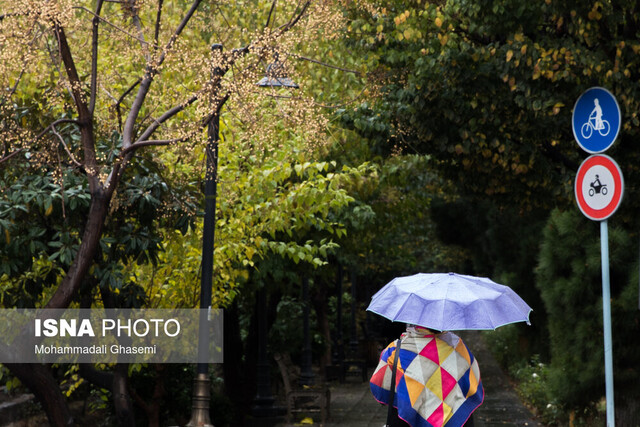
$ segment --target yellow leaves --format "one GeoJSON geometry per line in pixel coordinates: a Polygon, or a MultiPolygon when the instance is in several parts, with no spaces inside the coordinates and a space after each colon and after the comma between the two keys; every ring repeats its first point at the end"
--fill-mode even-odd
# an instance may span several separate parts
{"type": "Polygon", "coordinates": [[[595,2],[591,11],[589,12],[588,17],[591,20],[599,20],[602,18],[602,14],[600,11],[602,4],[599,2],[595,2]]]}
{"type": "Polygon", "coordinates": [[[446,44],[448,40],[448,35],[446,34],[438,34],[438,36],[437,36],[442,46],[446,45],[446,44]]]}
{"type": "Polygon", "coordinates": [[[506,54],[506,62],[510,62],[510,60],[511,60],[513,56],[513,52],[512,50],[508,50],[506,54]]]}
{"type": "Polygon", "coordinates": [[[513,165],[512,163],[512,169],[516,175],[520,174],[524,174],[528,172],[529,169],[527,165],[523,164],[518,164],[514,163],[513,165]]]}
{"type": "Polygon", "coordinates": [[[534,70],[532,74],[532,80],[537,80],[541,75],[541,71],[538,64],[537,63],[534,67],[534,70]]]}
{"type": "Polygon", "coordinates": [[[527,51],[527,45],[525,44],[521,47],[520,51],[522,55],[525,55],[527,51]]]}
{"type": "Polygon", "coordinates": [[[516,83],[515,77],[513,76],[510,77],[508,74],[505,74],[502,79],[503,81],[509,85],[511,91],[513,91],[517,88],[516,83]]]}
{"type": "Polygon", "coordinates": [[[11,241],[11,237],[10,233],[8,229],[5,229],[4,231],[6,244],[9,245],[11,241]]]}
{"type": "Polygon", "coordinates": [[[403,34],[405,39],[408,40],[410,40],[412,37],[414,33],[413,29],[409,28],[405,30],[404,30],[403,34]]]}
{"type": "Polygon", "coordinates": [[[524,35],[521,33],[516,33],[514,36],[514,40],[521,43],[522,42],[524,41],[524,35]]]}
{"type": "Polygon", "coordinates": [[[406,10],[406,11],[399,15],[394,18],[394,22],[396,26],[398,26],[406,21],[409,17],[411,13],[409,10],[406,10]]]}
{"type": "Polygon", "coordinates": [[[559,102],[555,104],[554,105],[552,110],[553,114],[554,115],[560,114],[559,113],[561,108],[565,106],[565,104],[559,102]]]}
{"type": "Polygon", "coordinates": [[[251,246],[247,246],[245,250],[246,259],[252,264],[253,264],[251,261],[253,258],[256,252],[256,250],[255,248],[251,246]]]}
{"type": "Polygon", "coordinates": [[[442,19],[440,17],[436,17],[435,21],[435,25],[439,28],[441,28],[443,23],[442,19]]]}

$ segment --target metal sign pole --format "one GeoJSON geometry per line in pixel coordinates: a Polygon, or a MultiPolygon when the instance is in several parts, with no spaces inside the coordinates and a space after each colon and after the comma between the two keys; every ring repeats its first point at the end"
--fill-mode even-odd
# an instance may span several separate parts
{"type": "Polygon", "coordinates": [[[600,222],[601,236],[601,252],[602,274],[603,315],[604,337],[605,373],[606,387],[606,405],[607,427],[615,427],[614,395],[613,368],[612,347],[612,329],[611,325],[610,288],[609,261],[608,232],[608,225],[606,219],[600,222]]]}
{"type": "Polygon", "coordinates": [[[584,92],[577,100],[572,113],[572,130],[577,143],[585,151],[594,154],[585,160],[579,168],[575,183],[575,192],[578,205],[583,214],[592,220],[600,221],[601,235],[601,252],[604,344],[606,392],[606,403],[607,427],[615,427],[612,335],[608,234],[607,218],[613,214],[619,206],[624,192],[624,180],[620,168],[612,158],[598,153],[606,151],[615,141],[621,128],[621,112],[615,96],[605,88],[593,87],[584,92]],[[607,182],[603,186],[600,176],[607,182]]]}

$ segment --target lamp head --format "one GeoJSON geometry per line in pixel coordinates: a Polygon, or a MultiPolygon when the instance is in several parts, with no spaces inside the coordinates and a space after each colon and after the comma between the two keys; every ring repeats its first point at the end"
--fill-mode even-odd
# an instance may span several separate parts
{"type": "Polygon", "coordinates": [[[265,74],[265,76],[256,84],[261,87],[276,87],[299,88],[299,85],[294,82],[291,78],[287,76],[286,70],[284,65],[278,58],[277,52],[274,56],[275,57],[274,62],[268,65],[265,74]]]}

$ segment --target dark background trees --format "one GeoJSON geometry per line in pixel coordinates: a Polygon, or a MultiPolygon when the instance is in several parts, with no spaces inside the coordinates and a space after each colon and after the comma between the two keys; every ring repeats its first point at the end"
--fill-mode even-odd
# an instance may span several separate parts
{"type": "MultiPolygon", "coordinates": [[[[594,225],[575,217],[570,226],[566,215],[578,213],[573,200],[573,182],[578,166],[587,155],[575,143],[571,129],[571,110],[579,95],[591,86],[603,86],[615,94],[622,112],[622,128],[616,144],[607,152],[621,164],[627,190],[622,207],[610,221],[619,233],[611,239],[615,260],[613,305],[636,308],[613,312],[618,340],[637,332],[637,286],[630,277],[635,276],[637,248],[621,249],[637,239],[638,169],[638,87],[638,57],[639,43],[637,2],[595,2],[583,4],[549,1],[535,3],[452,0],[441,2],[378,2],[376,13],[354,13],[349,41],[368,58],[372,78],[379,86],[380,100],[341,112],[343,123],[369,141],[374,152],[387,156],[411,152],[430,156],[429,169],[450,186],[445,197],[434,198],[429,209],[441,241],[463,247],[469,252],[468,271],[508,283],[534,307],[533,327],[518,331],[528,337],[522,356],[540,353],[555,375],[546,398],[568,416],[569,411],[592,406],[605,392],[602,350],[599,255],[586,241],[597,242],[598,233],[594,225]],[[580,264],[594,270],[586,277],[580,264]],[[569,247],[562,239],[577,243],[569,247]],[[561,217],[563,234],[558,236],[561,217]]],[[[620,359],[616,359],[616,385],[624,396],[638,394],[638,386],[624,382],[630,368],[620,359]]],[[[636,344],[617,340],[614,350],[621,358],[636,344]]],[[[523,351],[522,342],[514,341],[509,351],[523,351]]]]}

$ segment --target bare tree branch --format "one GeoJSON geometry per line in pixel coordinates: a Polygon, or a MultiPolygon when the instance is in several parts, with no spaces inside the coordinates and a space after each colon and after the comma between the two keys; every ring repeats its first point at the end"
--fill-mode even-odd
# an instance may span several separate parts
{"type": "Polygon", "coordinates": [[[290,54],[291,57],[302,60],[310,62],[321,65],[325,67],[334,69],[346,72],[355,74],[359,76],[363,75],[363,73],[357,70],[348,69],[329,64],[321,61],[310,58],[295,54],[290,54]]]}
{"type": "Polygon", "coordinates": [[[93,115],[97,96],[97,79],[98,57],[98,46],[99,26],[101,9],[103,4],[103,0],[98,0],[96,6],[96,12],[94,13],[94,17],[92,21],[92,47],[91,70],[90,96],[89,111],[91,115],[93,115]]]}
{"type": "Polygon", "coordinates": [[[58,22],[54,22],[54,32],[57,38],[61,57],[68,77],[79,117],[78,122],[80,127],[84,158],[84,164],[89,182],[90,188],[93,192],[99,182],[97,176],[98,175],[92,122],[91,120],[92,116],[86,103],[83,98],[82,87],[82,83],[79,77],[76,67],[64,30],[58,22]]]}
{"type": "Polygon", "coordinates": [[[120,97],[113,106],[117,109],[116,110],[118,119],[119,129],[120,133],[122,133],[122,116],[120,106],[126,96],[127,96],[141,83],[142,79],[140,78],[130,86],[120,97]]]}
{"type": "Polygon", "coordinates": [[[25,72],[25,68],[23,66],[23,68],[20,72],[18,78],[17,78],[15,83],[11,89],[8,94],[8,98],[10,98],[14,95],[25,72]]]}
{"type": "Polygon", "coordinates": [[[0,164],[4,163],[4,162],[9,160],[20,153],[24,151],[24,148],[20,148],[15,151],[1,158],[0,159],[0,164]]]}
{"type": "MultiPolygon", "coordinates": [[[[156,63],[152,64],[148,64],[144,76],[141,80],[140,87],[131,107],[130,112],[125,122],[123,133],[123,148],[126,148],[133,143],[134,137],[134,126],[154,78],[158,71],[158,67],[162,64],[167,54],[190,20],[200,4],[202,0],[194,0],[191,7],[175,31],[156,63]]],[[[146,137],[141,139],[148,139],[146,137]]]]}
{"type": "Polygon", "coordinates": [[[295,26],[299,20],[303,17],[311,3],[311,0],[309,0],[305,2],[305,3],[302,7],[301,11],[296,15],[293,16],[287,24],[285,24],[278,28],[281,34],[289,30],[295,26]]]}
{"type": "Polygon", "coordinates": [[[154,140],[138,141],[133,144],[126,149],[121,152],[121,155],[125,155],[138,149],[147,146],[163,146],[170,145],[174,143],[183,142],[188,140],[192,138],[193,134],[189,134],[189,135],[182,137],[169,140],[154,140]]]}
{"type": "Polygon", "coordinates": [[[2,22],[5,18],[10,17],[18,16],[29,15],[29,12],[21,13],[13,12],[15,13],[8,13],[0,15],[0,22],[2,22]]]}
{"type": "MultiPolygon", "coordinates": [[[[122,28],[114,24],[108,20],[102,17],[98,16],[98,19],[103,22],[112,27],[125,34],[133,39],[138,41],[142,43],[146,44],[149,43],[144,40],[139,39],[138,37],[122,28]]],[[[92,11],[83,6],[74,6],[75,9],[80,9],[85,11],[96,17],[96,14],[92,11]]]]}
{"type": "MultiPolygon", "coordinates": [[[[54,134],[60,139],[68,153],[67,147],[62,138],[56,130],[55,126],[65,123],[72,123],[78,125],[78,121],[71,119],[58,119],[50,124],[30,141],[27,145],[30,145],[44,136],[48,131],[53,130],[54,134]]],[[[8,160],[21,152],[25,151],[25,148],[21,148],[1,158],[0,159],[0,164],[8,160]]],[[[82,165],[69,153],[72,159],[76,165],[82,167],[82,165]]]]}
{"type": "Polygon", "coordinates": [[[265,28],[268,28],[269,26],[270,21],[275,10],[277,0],[273,0],[265,26],[265,28]]]}
{"type": "Polygon", "coordinates": [[[70,123],[78,125],[80,125],[80,124],[77,120],[71,119],[60,119],[56,120],[50,124],[35,137],[32,142],[36,141],[46,134],[50,129],[60,124],[66,123],[70,123]]]}
{"type": "MultiPolygon", "coordinates": [[[[199,99],[200,94],[196,94],[189,99],[185,102],[170,109],[163,114],[157,119],[154,120],[152,124],[148,126],[138,139],[136,142],[143,141],[149,138],[161,125],[174,116],[199,99]]],[[[125,151],[128,147],[124,147],[125,151]]]]}
{"type": "Polygon", "coordinates": [[[156,20],[154,34],[154,50],[157,50],[159,46],[159,35],[161,27],[161,23],[162,11],[164,1],[162,0],[158,0],[158,7],[156,16],[156,20]]]}
{"type": "Polygon", "coordinates": [[[138,35],[138,40],[140,40],[141,47],[145,53],[145,57],[148,63],[151,59],[150,53],[148,48],[148,44],[145,39],[138,11],[135,4],[135,0],[129,0],[127,5],[131,13],[133,25],[135,26],[138,31],[139,37],[138,35]]]}
{"type": "Polygon", "coordinates": [[[83,168],[83,165],[75,159],[75,158],[69,149],[66,143],[63,138],[57,131],[56,127],[52,125],[51,128],[52,133],[56,136],[62,145],[65,151],[75,165],[80,168],[83,168]]]}
{"type": "Polygon", "coordinates": [[[161,56],[158,62],[157,67],[163,63],[167,53],[171,49],[178,38],[196,11],[200,4],[202,0],[194,0],[190,9],[176,29],[174,33],[165,47],[161,56]]]}

